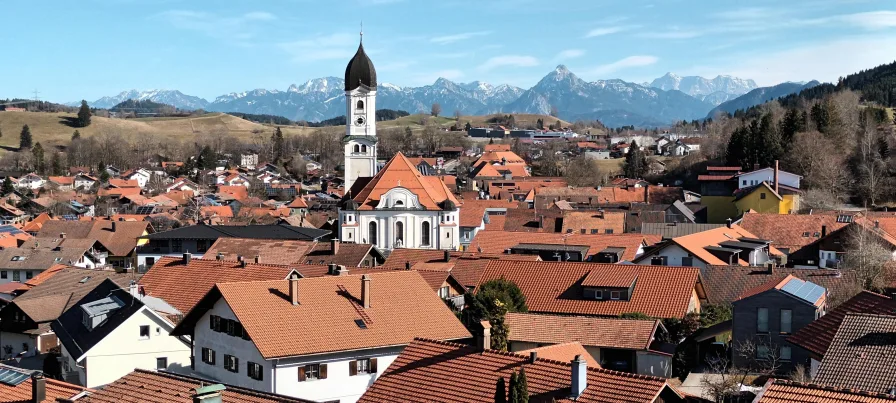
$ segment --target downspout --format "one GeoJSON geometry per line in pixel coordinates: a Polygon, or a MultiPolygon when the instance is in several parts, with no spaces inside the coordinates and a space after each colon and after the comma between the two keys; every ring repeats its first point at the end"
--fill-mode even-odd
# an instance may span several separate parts
{"type": "Polygon", "coordinates": [[[279,358],[274,359],[274,365],[272,365],[272,374],[271,378],[272,382],[271,393],[277,394],[276,385],[277,368],[279,365],[279,358]]]}

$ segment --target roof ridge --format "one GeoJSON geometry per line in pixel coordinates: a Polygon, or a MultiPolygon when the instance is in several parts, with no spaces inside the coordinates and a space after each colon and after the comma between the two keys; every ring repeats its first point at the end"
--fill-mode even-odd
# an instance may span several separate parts
{"type": "Polygon", "coordinates": [[[892,400],[896,400],[896,395],[880,392],[867,391],[855,388],[839,387],[811,382],[810,383],[774,378],[769,381],[776,385],[792,386],[801,387],[819,390],[830,391],[855,395],[866,396],[870,396],[892,400]]]}
{"type": "Polygon", "coordinates": [[[896,319],[896,315],[888,315],[875,313],[857,312],[846,312],[844,316],[844,321],[846,316],[866,317],[873,318],[881,318],[896,319]]]}
{"type": "Polygon", "coordinates": [[[287,401],[286,399],[297,401],[306,402],[308,400],[272,393],[264,392],[239,386],[221,382],[217,382],[211,379],[202,378],[188,375],[172,373],[165,370],[156,371],[143,369],[135,367],[134,372],[142,373],[161,376],[171,379],[183,381],[193,381],[198,382],[201,384],[206,383],[211,385],[216,384],[224,385],[228,391],[232,391],[247,395],[262,397],[270,397],[282,399],[282,401],[287,401]]]}

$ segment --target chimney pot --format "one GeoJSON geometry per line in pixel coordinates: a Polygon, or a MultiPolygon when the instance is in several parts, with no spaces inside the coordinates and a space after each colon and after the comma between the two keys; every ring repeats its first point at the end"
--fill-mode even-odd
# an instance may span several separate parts
{"type": "Polygon", "coordinates": [[[408,261],[406,261],[405,264],[405,270],[411,270],[411,266],[412,267],[410,262],[408,261]]]}
{"type": "Polygon", "coordinates": [[[183,261],[184,264],[186,265],[190,264],[192,256],[191,253],[187,252],[185,252],[182,257],[183,261]]]}
{"type": "Polygon", "coordinates": [[[480,336],[477,341],[477,346],[481,352],[483,351],[491,349],[491,326],[489,320],[484,320],[479,323],[482,328],[480,336]]]}
{"type": "Polygon", "coordinates": [[[259,255],[255,255],[254,258],[254,262],[255,264],[259,264],[260,262],[260,257],[259,255]]]}
{"type": "Polygon", "coordinates": [[[529,360],[530,364],[534,364],[536,362],[537,358],[537,352],[533,351],[531,353],[530,351],[530,356],[529,360]]]}
{"type": "Polygon", "coordinates": [[[879,224],[880,224],[879,220],[875,220],[874,222],[874,226],[876,229],[879,228],[879,224]]]}
{"type": "Polygon", "coordinates": [[[371,280],[369,274],[363,274],[361,281],[362,281],[361,298],[363,305],[363,309],[370,309],[370,300],[371,296],[370,283],[371,280]]]}
{"type": "Polygon", "coordinates": [[[729,217],[726,221],[727,228],[732,228],[732,219],[730,218],[729,217]]]}
{"type": "Polygon", "coordinates": [[[827,227],[826,225],[822,225],[821,230],[821,237],[824,238],[827,234],[827,227]]]}
{"type": "Polygon", "coordinates": [[[60,237],[61,239],[65,239],[66,238],[66,234],[67,233],[64,232],[60,233],[60,237]]]}
{"type": "Polygon", "coordinates": [[[443,261],[446,262],[446,263],[450,261],[450,252],[447,250],[445,250],[443,254],[443,261]]]}
{"type": "Polygon", "coordinates": [[[223,260],[224,258],[224,253],[220,252],[219,251],[216,255],[216,260],[223,260]]]}
{"type": "Polygon", "coordinates": [[[328,274],[332,275],[336,275],[337,273],[337,266],[335,263],[332,263],[328,264],[328,274]]]}
{"type": "Polygon", "coordinates": [[[337,255],[339,250],[339,244],[340,244],[339,240],[335,239],[334,239],[330,241],[331,247],[331,254],[333,255],[337,255]]]}
{"type": "Polygon", "coordinates": [[[299,305],[299,277],[297,273],[292,273],[289,278],[289,295],[292,305],[299,305]]]}
{"type": "Polygon", "coordinates": [[[31,401],[34,403],[40,403],[46,400],[46,381],[42,372],[36,372],[31,375],[32,385],[32,397],[31,401]]]}
{"type": "Polygon", "coordinates": [[[580,355],[576,355],[572,361],[571,376],[572,376],[571,383],[571,398],[579,398],[584,392],[587,387],[587,363],[580,355]]]}

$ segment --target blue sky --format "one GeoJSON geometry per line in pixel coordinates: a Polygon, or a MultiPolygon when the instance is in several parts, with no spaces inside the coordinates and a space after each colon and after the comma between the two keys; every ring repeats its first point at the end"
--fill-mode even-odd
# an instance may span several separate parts
{"type": "Polygon", "coordinates": [[[669,71],[682,75],[734,75],[770,85],[785,81],[834,80],[839,76],[896,59],[896,4],[891,0],[706,1],[676,0],[269,0],[257,1],[159,0],[5,1],[0,14],[4,53],[9,58],[0,63],[0,97],[28,97],[37,88],[42,99],[57,101],[91,100],[128,89],[176,89],[211,100],[218,95],[257,88],[280,89],[321,76],[342,76],[346,62],[356,50],[361,20],[364,25],[364,44],[377,68],[380,81],[408,87],[429,84],[440,76],[459,82],[481,80],[496,84],[507,83],[529,88],[561,62],[584,79],[620,78],[636,82],[648,81],[669,71]]]}

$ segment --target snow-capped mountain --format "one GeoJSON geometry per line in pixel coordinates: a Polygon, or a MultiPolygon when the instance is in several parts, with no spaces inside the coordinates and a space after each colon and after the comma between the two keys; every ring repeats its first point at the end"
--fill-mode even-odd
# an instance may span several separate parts
{"type": "Polygon", "coordinates": [[[682,77],[670,72],[663,76],[654,80],[648,86],[668,91],[673,90],[678,90],[694,97],[717,105],[728,100],[744,94],[759,87],[752,79],[745,79],[724,75],[720,75],[712,79],[709,79],[698,76],[688,76],[682,77]]]}
{"type": "Polygon", "coordinates": [[[599,119],[606,125],[612,127],[625,125],[648,126],[668,124],[677,120],[702,118],[713,105],[702,101],[676,90],[666,91],[616,79],[587,82],[579,78],[561,64],[533,87],[522,94],[519,99],[505,106],[504,112],[515,112],[549,114],[552,105],[557,108],[560,117],[566,120],[591,119],[599,119]]]}
{"type": "MultiPolygon", "coordinates": [[[[92,107],[99,108],[110,108],[120,103],[130,99],[139,100],[149,100],[160,103],[171,105],[181,109],[193,110],[206,108],[209,102],[204,99],[194,96],[187,95],[177,90],[151,90],[141,91],[134,89],[128,91],[124,91],[114,96],[106,96],[88,104],[92,107]]],[[[74,106],[80,105],[80,101],[69,103],[74,106]]]]}

